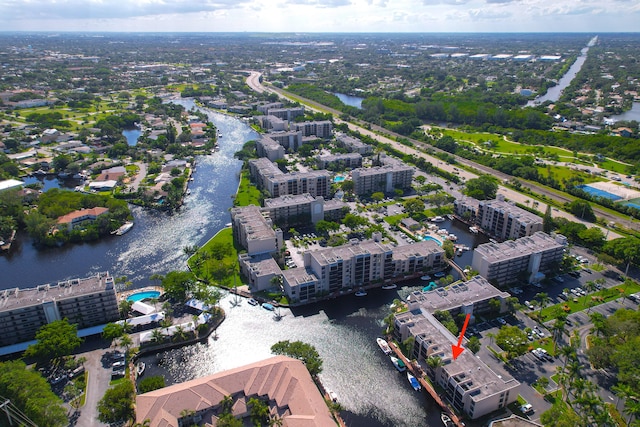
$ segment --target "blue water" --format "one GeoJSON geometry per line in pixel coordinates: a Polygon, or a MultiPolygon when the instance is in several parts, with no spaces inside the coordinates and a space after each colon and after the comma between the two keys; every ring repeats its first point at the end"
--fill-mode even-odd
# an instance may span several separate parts
{"type": "Polygon", "coordinates": [[[640,205],[635,203],[627,203],[624,205],[640,210],[640,205]]]}
{"type": "Polygon", "coordinates": [[[334,182],[341,182],[345,180],[345,177],[343,176],[337,176],[334,178],[334,182]]]}
{"type": "Polygon", "coordinates": [[[137,143],[138,138],[139,138],[142,133],[142,131],[138,128],[135,128],[131,129],[125,129],[122,133],[125,137],[129,146],[135,146],[137,143]]]}
{"type": "Polygon", "coordinates": [[[622,197],[616,195],[603,190],[598,189],[587,185],[579,185],[578,188],[579,188],[593,196],[607,198],[613,201],[616,201],[622,199],[622,197]]]}
{"type": "Polygon", "coordinates": [[[146,292],[141,292],[133,294],[128,297],[127,298],[128,301],[132,301],[134,302],[139,301],[150,298],[156,298],[160,296],[160,292],[158,291],[144,291],[146,292]]]}
{"type": "Polygon", "coordinates": [[[423,241],[431,240],[435,241],[438,245],[442,246],[442,243],[444,243],[440,240],[431,236],[424,236],[423,241]]]}
{"type": "Polygon", "coordinates": [[[362,102],[364,98],[348,95],[340,93],[334,93],[334,95],[338,97],[340,101],[347,105],[355,107],[359,109],[361,109],[362,102]]]}

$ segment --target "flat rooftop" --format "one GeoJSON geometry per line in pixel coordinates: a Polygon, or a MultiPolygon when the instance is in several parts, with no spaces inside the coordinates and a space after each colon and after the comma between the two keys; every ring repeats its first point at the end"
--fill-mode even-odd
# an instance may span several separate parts
{"type": "Polygon", "coordinates": [[[34,288],[28,288],[22,289],[18,288],[8,289],[0,292],[0,311],[7,311],[32,306],[36,306],[46,302],[59,300],[97,293],[115,288],[113,279],[108,272],[102,272],[90,277],[78,279],[78,278],[60,282],[56,284],[46,284],[40,285],[34,288]]]}
{"type": "Polygon", "coordinates": [[[486,260],[490,262],[498,262],[530,255],[534,253],[565,247],[562,242],[546,233],[539,231],[530,236],[521,238],[516,240],[510,240],[500,243],[488,243],[479,245],[474,251],[474,258],[476,253],[481,256],[486,260]]]}
{"type": "Polygon", "coordinates": [[[298,285],[306,283],[315,282],[319,280],[314,273],[307,272],[306,268],[300,267],[286,270],[282,272],[283,276],[287,282],[292,285],[298,285]]]}
{"type": "Polygon", "coordinates": [[[278,208],[290,206],[294,206],[304,204],[308,204],[316,200],[315,198],[308,193],[297,195],[285,195],[275,198],[264,199],[264,208],[278,208]]]}
{"type": "Polygon", "coordinates": [[[260,208],[254,205],[250,205],[244,207],[232,208],[231,212],[233,220],[233,222],[240,222],[247,236],[247,240],[260,240],[275,237],[275,233],[269,221],[264,217],[260,208]]]}
{"type": "Polygon", "coordinates": [[[358,255],[375,254],[381,254],[387,252],[393,251],[394,248],[390,245],[372,241],[359,242],[359,241],[336,247],[326,248],[309,252],[310,256],[316,260],[321,265],[327,265],[335,263],[341,260],[349,260],[358,255]]]}
{"type": "Polygon", "coordinates": [[[411,293],[411,298],[409,305],[409,310],[421,309],[431,313],[438,311],[447,311],[465,305],[469,305],[492,298],[507,298],[511,295],[492,286],[484,277],[478,275],[463,283],[451,285],[442,288],[438,288],[428,291],[415,291],[411,293]]]}
{"type": "Polygon", "coordinates": [[[503,200],[497,199],[481,202],[478,204],[486,208],[490,208],[494,210],[501,211],[516,218],[521,222],[534,223],[542,222],[542,218],[537,215],[508,202],[503,200]]]}

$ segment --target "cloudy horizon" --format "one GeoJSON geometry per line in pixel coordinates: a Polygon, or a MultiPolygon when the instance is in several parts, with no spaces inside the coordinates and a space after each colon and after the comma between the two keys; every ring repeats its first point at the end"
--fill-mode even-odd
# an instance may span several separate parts
{"type": "Polygon", "coordinates": [[[58,0],[0,0],[0,28],[5,31],[73,31],[112,32],[426,32],[637,32],[640,15],[640,3],[633,0],[491,0],[205,0],[198,1],[174,0],[58,0]]]}

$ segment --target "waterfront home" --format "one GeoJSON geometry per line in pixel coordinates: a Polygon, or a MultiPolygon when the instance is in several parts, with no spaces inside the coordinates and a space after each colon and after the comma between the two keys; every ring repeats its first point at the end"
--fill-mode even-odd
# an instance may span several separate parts
{"type": "Polygon", "coordinates": [[[57,223],[60,225],[66,224],[69,231],[81,225],[95,221],[99,216],[107,214],[109,211],[109,209],[105,207],[96,207],[94,208],[77,210],[65,215],[58,218],[57,223]]]}

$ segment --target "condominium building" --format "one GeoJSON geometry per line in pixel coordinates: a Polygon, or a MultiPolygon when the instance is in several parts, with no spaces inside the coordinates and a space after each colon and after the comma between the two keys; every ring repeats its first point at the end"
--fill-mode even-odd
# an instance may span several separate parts
{"type": "Polygon", "coordinates": [[[303,132],[296,130],[292,130],[288,131],[276,132],[271,132],[265,135],[277,142],[285,148],[283,149],[294,152],[298,150],[300,146],[304,143],[303,138],[303,132]]]}
{"type": "Polygon", "coordinates": [[[405,165],[398,165],[394,166],[388,165],[383,166],[378,166],[370,168],[359,168],[352,171],[352,179],[354,183],[354,192],[359,195],[377,192],[391,193],[395,188],[402,189],[411,187],[414,170],[413,168],[405,165]]]}
{"type": "Polygon", "coordinates": [[[297,195],[286,195],[274,198],[264,200],[263,212],[268,212],[269,217],[277,224],[282,227],[290,225],[316,223],[321,220],[327,219],[328,220],[340,219],[346,213],[344,208],[348,208],[347,204],[338,200],[332,199],[325,201],[323,197],[314,197],[308,193],[297,195]]]}
{"type": "Polygon", "coordinates": [[[231,215],[234,236],[239,244],[246,249],[248,255],[253,255],[265,253],[278,253],[283,244],[283,235],[282,230],[278,228],[274,228],[273,223],[267,215],[262,212],[260,208],[254,205],[231,208],[231,215]]]}
{"type": "Polygon", "coordinates": [[[309,136],[313,135],[319,138],[327,139],[332,137],[333,123],[328,120],[323,121],[316,121],[295,123],[291,123],[290,126],[291,130],[301,131],[303,136],[309,136]]]}
{"type": "Polygon", "coordinates": [[[275,116],[283,120],[289,121],[293,121],[296,117],[300,116],[304,116],[305,112],[304,107],[297,107],[293,108],[269,108],[264,114],[275,116]]]}
{"type": "Polygon", "coordinates": [[[358,153],[347,153],[343,154],[336,154],[320,155],[316,157],[316,161],[319,168],[324,169],[329,169],[335,166],[350,169],[357,168],[362,166],[362,156],[358,153]]]}
{"type": "Polygon", "coordinates": [[[340,132],[336,132],[336,140],[340,146],[347,148],[351,152],[356,152],[362,155],[366,155],[370,154],[374,151],[371,146],[364,143],[359,139],[345,134],[340,132]]]}
{"type": "Polygon", "coordinates": [[[472,262],[472,268],[492,283],[500,285],[508,284],[520,280],[535,283],[543,279],[546,274],[557,271],[562,262],[564,250],[567,243],[565,237],[561,235],[552,236],[540,231],[530,236],[498,243],[490,243],[479,245],[474,251],[472,262]]]}
{"type": "Polygon", "coordinates": [[[264,179],[264,187],[269,193],[274,198],[284,195],[296,195],[308,193],[315,197],[321,196],[328,199],[330,188],[331,179],[329,171],[323,170],[313,170],[308,172],[296,172],[287,174],[275,175],[270,176],[264,179]]]}
{"type": "Polygon", "coordinates": [[[259,157],[265,157],[271,161],[271,162],[275,162],[276,160],[284,158],[285,154],[285,150],[283,146],[278,143],[278,142],[267,136],[262,136],[256,143],[256,152],[259,157]]]}
{"type": "Polygon", "coordinates": [[[488,234],[501,240],[516,239],[531,235],[543,229],[543,219],[536,215],[511,203],[505,201],[501,194],[496,200],[481,201],[471,198],[465,198],[454,202],[456,213],[462,217],[468,219],[479,226],[488,234]]]}
{"type": "Polygon", "coordinates": [[[465,414],[473,420],[497,410],[504,408],[509,404],[517,400],[520,383],[508,374],[495,372],[467,349],[453,361],[451,346],[457,345],[458,337],[454,335],[436,319],[428,309],[421,308],[394,315],[394,336],[400,342],[404,342],[410,337],[414,337],[414,344],[409,358],[417,361],[432,380],[444,390],[442,397],[450,402],[455,409],[465,414]],[[429,368],[427,361],[431,357],[440,357],[443,366],[433,369],[429,368]]]}
{"type": "Polygon", "coordinates": [[[0,292],[0,346],[6,346],[27,341],[33,340],[39,328],[54,321],[66,318],[80,329],[105,324],[119,319],[118,303],[113,279],[106,271],[90,277],[59,282],[54,285],[49,284],[41,285],[35,288],[21,289],[8,289],[0,292]]]}
{"type": "Polygon", "coordinates": [[[288,122],[277,117],[272,115],[268,115],[264,116],[256,116],[254,119],[262,128],[271,131],[284,131],[288,129],[288,122]]]}
{"type": "Polygon", "coordinates": [[[247,253],[243,253],[238,256],[240,271],[249,282],[249,286],[252,292],[257,292],[269,289],[274,286],[272,280],[274,277],[278,277],[282,275],[282,271],[273,257],[269,254],[261,254],[252,256],[247,253]]]}
{"type": "Polygon", "coordinates": [[[234,417],[244,420],[244,425],[248,425],[251,414],[250,399],[255,398],[267,403],[269,414],[276,415],[284,427],[335,427],[336,424],[324,400],[307,369],[301,361],[284,356],[276,356],[271,358],[204,377],[166,387],[136,396],[136,422],[141,423],[148,419],[151,426],[176,427],[191,425],[217,425],[221,410],[222,402],[229,397],[233,400],[230,411],[234,417]]]}
{"type": "Polygon", "coordinates": [[[283,107],[283,103],[279,102],[272,102],[274,103],[269,103],[257,106],[257,111],[263,114],[267,115],[269,112],[269,110],[277,109],[281,109],[283,107]]]}
{"type": "MultiPolygon", "coordinates": [[[[426,241],[398,247],[374,241],[355,241],[346,245],[305,252],[304,257],[304,267],[319,280],[314,284],[316,292],[323,292],[332,293],[344,290],[405,276],[421,274],[426,271],[441,270],[445,265],[443,249],[433,241],[426,241]]],[[[284,289],[295,289],[295,283],[288,282],[284,289]]]]}
{"type": "Polygon", "coordinates": [[[423,310],[432,313],[439,311],[449,311],[454,318],[460,314],[469,314],[472,316],[471,323],[475,320],[476,315],[486,313],[494,309],[489,303],[490,300],[496,300],[500,302],[500,312],[506,311],[506,301],[511,295],[494,287],[483,276],[477,275],[464,283],[456,284],[427,291],[415,291],[411,293],[408,303],[409,311],[423,310]]]}
{"type": "Polygon", "coordinates": [[[248,162],[248,164],[251,180],[256,183],[257,188],[264,189],[267,187],[267,182],[274,177],[284,175],[284,172],[279,169],[278,166],[268,159],[263,157],[258,159],[253,159],[248,162]]]}

